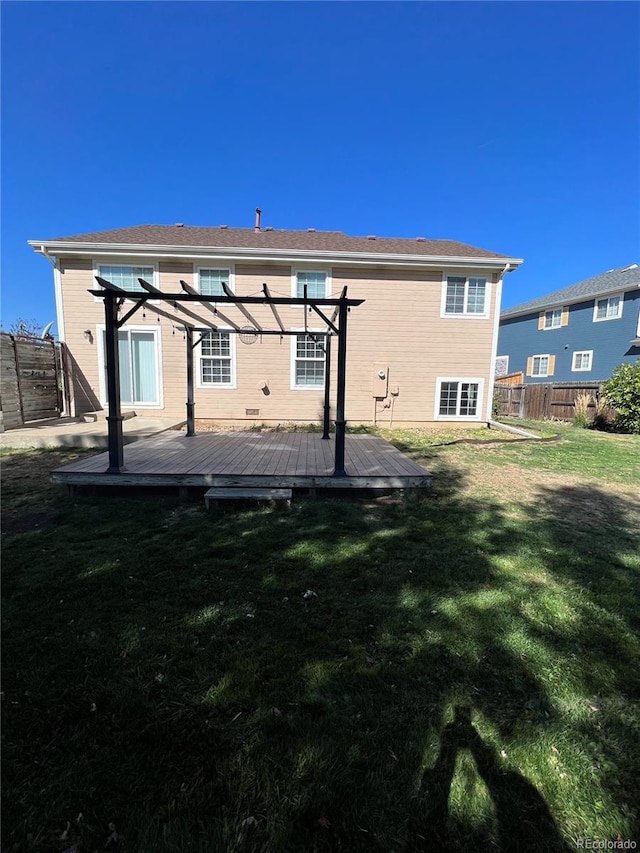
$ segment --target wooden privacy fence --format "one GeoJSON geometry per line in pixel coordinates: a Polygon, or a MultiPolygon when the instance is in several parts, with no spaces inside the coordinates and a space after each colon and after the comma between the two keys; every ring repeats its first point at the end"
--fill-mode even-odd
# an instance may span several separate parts
{"type": "Polygon", "coordinates": [[[572,420],[575,415],[574,403],[577,396],[588,394],[592,399],[589,405],[591,409],[595,408],[595,402],[600,398],[601,384],[590,382],[569,382],[561,383],[509,384],[495,382],[495,402],[500,416],[536,420],[547,419],[572,420]]]}
{"type": "Polygon", "coordinates": [[[12,429],[33,421],[61,416],[65,407],[65,346],[50,339],[43,339],[0,333],[0,429],[12,429]]]}

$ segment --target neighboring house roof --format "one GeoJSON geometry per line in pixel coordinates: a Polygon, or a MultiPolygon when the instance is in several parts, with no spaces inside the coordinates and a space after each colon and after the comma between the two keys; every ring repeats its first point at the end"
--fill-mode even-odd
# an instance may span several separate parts
{"type": "Polygon", "coordinates": [[[51,251],[93,246],[136,247],[140,246],[176,249],[238,250],[253,254],[261,251],[271,254],[286,252],[312,253],[326,255],[351,255],[412,256],[418,259],[437,258],[494,259],[517,266],[521,260],[451,240],[429,240],[422,238],[353,237],[337,231],[296,230],[229,228],[225,226],[205,227],[178,225],[139,225],[132,227],[75,235],[44,241],[28,241],[37,250],[42,246],[51,251]]]}
{"type": "Polygon", "coordinates": [[[630,290],[636,287],[640,287],[640,268],[637,263],[629,266],[611,270],[578,283],[524,303],[512,307],[501,312],[501,320],[565,304],[578,302],[612,293],[630,290]]]}

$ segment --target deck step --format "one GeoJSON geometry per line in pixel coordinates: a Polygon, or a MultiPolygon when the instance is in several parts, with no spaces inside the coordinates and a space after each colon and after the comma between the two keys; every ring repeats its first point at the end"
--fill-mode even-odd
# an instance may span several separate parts
{"type": "Polygon", "coordinates": [[[290,501],[292,496],[292,490],[288,488],[253,488],[231,487],[212,487],[204,494],[205,504],[208,510],[211,501],[240,499],[267,500],[275,501],[280,500],[290,501]]]}

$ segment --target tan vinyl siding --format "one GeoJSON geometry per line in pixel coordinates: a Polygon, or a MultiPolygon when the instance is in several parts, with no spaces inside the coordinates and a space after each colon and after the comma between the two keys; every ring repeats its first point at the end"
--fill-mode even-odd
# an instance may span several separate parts
{"type": "MultiPolygon", "coordinates": [[[[444,271],[438,270],[382,269],[326,266],[332,278],[332,294],[337,297],[346,285],[349,297],[366,299],[364,304],[351,310],[348,316],[347,373],[347,416],[350,423],[371,422],[374,417],[374,366],[388,368],[388,405],[393,391],[399,391],[393,400],[393,416],[396,423],[417,423],[433,421],[437,377],[476,377],[484,380],[484,392],[477,419],[481,421],[487,409],[497,288],[497,274],[487,273],[490,304],[487,318],[441,316],[444,271]]],[[[248,419],[268,422],[319,421],[322,412],[323,388],[291,390],[291,337],[265,336],[249,346],[236,339],[236,388],[197,387],[200,365],[196,350],[196,417],[241,421],[248,419]],[[246,416],[247,409],[260,410],[256,417],[246,416]]],[[[62,261],[62,285],[67,343],[87,387],[95,397],[92,405],[76,396],[79,411],[94,409],[99,396],[97,348],[101,343],[97,330],[104,322],[104,306],[86,291],[92,284],[93,265],[90,259],[62,261]],[[93,330],[93,344],[84,340],[84,329],[93,330]]],[[[186,360],[180,313],[165,304],[162,308],[175,316],[175,322],[160,319],[164,413],[180,419],[185,418],[186,360]]],[[[291,265],[239,263],[234,265],[236,294],[259,295],[265,282],[273,295],[291,296],[291,265]]],[[[195,287],[194,263],[182,261],[159,261],[160,287],[165,291],[180,291],[180,278],[195,287]]],[[[283,305],[278,310],[286,329],[303,329],[305,317],[302,309],[283,305]]],[[[266,328],[276,329],[275,319],[267,306],[248,306],[255,319],[266,328]]],[[[143,317],[142,309],[129,321],[129,325],[159,327],[151,306],[143,317]]],[[[240,326],[250,325],[235,306],[221,305],[221,309],[240,326]]],[[[379,423],[388,422],[392,409],[381,400],[376,405],[379,423]]],[[[334,418],[337,344],[334,337],[331,403],[334,418]]],[[[306,318],[310,330],[323,328],[320,319],[312,312],[306,318]]],[[[211,266],[224,267],[224,262],[211,262],[211,266]]],[[[214,319],[202,308],[201,316],[214,319]]]]}

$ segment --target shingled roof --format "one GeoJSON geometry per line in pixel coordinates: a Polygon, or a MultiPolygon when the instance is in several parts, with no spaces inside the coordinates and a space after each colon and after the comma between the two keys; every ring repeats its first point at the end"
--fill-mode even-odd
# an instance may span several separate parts
{"type": "Polygon", "coordinates": [[[45,241],[29,241],[31,245],[41,242],[45,245],[54,244],[110,244],[121,246],[149,245],[162,247],[226,249],[301,251],[313,252],[394,255],[401,254],[419,256],[513,259],[507,256],[451,240],[429,240],[422,238],[352,237],[338,231],[295,230],[230,228],[225,226],[209,227],[178,225],[140,225],[131,227],[68,236],[45,241]]]}
{"type": "Polygon", "coordinates": [[[574,303],[610,293],[627,290],[640,286],[640,268],[637,263],[629,266],[611,270],[575,284],[553,292],[549,294],[509,308],[501,313],[501,320],[569,303],[574,303]]]}

